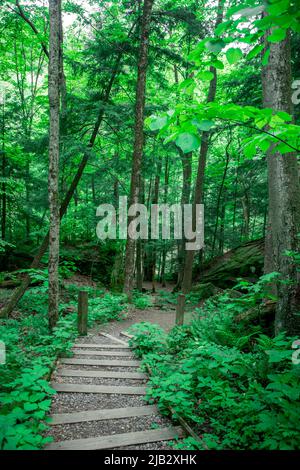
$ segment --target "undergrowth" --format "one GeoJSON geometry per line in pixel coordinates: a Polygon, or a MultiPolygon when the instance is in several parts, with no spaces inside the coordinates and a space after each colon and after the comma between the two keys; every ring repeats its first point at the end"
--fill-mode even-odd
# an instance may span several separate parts
{"type": "MultiPolygon", "coordinates": [[[[77,325],[76,302],[78,291],[77,286],[68,286],[69,303],[60,305],[60,319],[52,335],[48,331],[47,306],[47,298],[45,286],[32,288],[25,294],[19,305],[22,314],[19,319],[8,319],[0,321],[0,339],[6,346],[6,362],[0,366],[0,400],[1,404],[0,415],[0,450],[31,449],[39,449],[52,439],[45,436],[48,420],[47,416],[51,405],[51,397],[55,392],[49,385],[48,381],[58,356],[69,354],[77,334],[77,325]]],[[[120,319],[126,307],[123,296],[105,295],[99,297],[90,298],[88,322],[90,328],[97,322],[102,323],[112,320],[120,319]]],[[[91,288],[87,288],[92,295],[91,288]]]]}
{"type": "Polygon", "coordinates": [[[148,400],[157,402],[161,412],[168,414],[168,406],[174,410],[174,418],[180,414],[196,431],[199,436],[199,441],[189,437],[177,444],[178,449],[300,449],[299,419],[300,405],[300,366],[292,363],[292,344],[295,338],[288,338],[283,334],[273,337],[266,335],[260,325],[236,321],[236,316],[258,304],[265,295],[264,287],[271,279],[264,276],[256,285],[242,283],[237,287],[245,292],[236,299],[232,299],[229,292],[206,301],[202,308],[197,310],[195,318],[190,325],[173,328],[168,335],[157,325],[146,323],[134,325],[131,329],[134,338],[130,341],[138,356],[143,358],[150,368],[152,373],[147,393],[148,400]]]}

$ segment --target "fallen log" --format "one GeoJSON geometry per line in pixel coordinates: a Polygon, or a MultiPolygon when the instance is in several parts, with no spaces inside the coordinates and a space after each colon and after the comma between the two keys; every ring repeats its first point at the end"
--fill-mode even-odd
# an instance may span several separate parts
{"type": "Polygon", "coordinates": [[[235,317],[235,322],[239,323],[244,322],[252,323],[253,322],[262,320],[271,321],[275,318],[276,305],[276,301],[270,301],[272,300],[261,303],[260,305],[253,307],[247,311],[243,312],[235,317]]]}

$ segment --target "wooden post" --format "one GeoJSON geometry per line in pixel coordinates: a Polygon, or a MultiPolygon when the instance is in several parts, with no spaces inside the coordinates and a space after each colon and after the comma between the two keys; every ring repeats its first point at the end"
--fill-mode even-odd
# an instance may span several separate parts
{"type": "Polygon", "coordinates": [[[177,301],[176,314],[176,325],[183,325],[184,321],[184,315],[185,299],[185,295],[183,294],[179,294],[178,297],[177,301]]]}
{"type": "Polygon", "coordinates": [[[85,291],[80,291],[78,297],[78,334],[82,336],[87,335],[87,330],[88,308],[88,293],[85,291]]]}

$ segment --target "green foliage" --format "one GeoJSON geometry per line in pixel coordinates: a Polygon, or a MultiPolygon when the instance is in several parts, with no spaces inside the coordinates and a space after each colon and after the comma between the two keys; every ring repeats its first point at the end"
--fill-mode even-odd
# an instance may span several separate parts
{"type": "Polygon", "coordinates": [[[262,278],[256,287],[248,284],[246,292],[238,301],[230,299],[230,292],[206,302],[204,306],[198,310],[198,317],[188,326],[176,327],[167,335],[151,324],[136,325],[131,330],[135,337],[131,341],[138,355],[144,357],[144,363],[150,365],[152,374],[147,394],[149,400],[156,400],[161,411],[167,413],[170,406],[174,409],[174,418],[179,415],[186,419],[202,438],[200,443],[191,438],[186,439],[177,447],[183,449],[268,449],[272,450],[299,449],[300,439],[298,426],[300,387],[300,368],[291,362],[293,338],[286,338],[283,333],[274,338],[264,335],[259,327],[241,325],[235,322],[235,316],[258,302],[270,277],[262,278]]]}
{"type": "Polygon", "coordinates": [[[135,294],[133,297],[133,303],[136,308],[139,309],[143,310],[151,307],[152,305],[152,300],[151,296],[147,295],[144,295],[139,293],[135,293],[135,294]]]}
{"type": "Polygon", "coordinates": [[[158,353],[164,350],[166,339],[166,335],[163,329],[158,325],[146,322],[142,322],[133,326],[128,329],[130,334],[134,335],[134,338],[129,341],[130,346],[133,348],[138,356],[141,357],[146,354],[150,351],[158,353]]]}
{"type": "MultiPolygon", "coordinates": [[[[22,311],[22,317],[18,320],[9,319],[0,321],[0,340],[6,345],[6,363],[0,366],[0,401],[2,405],[0,411],[0,449],[6,450],[21,449],[40,449],[50,440],[43,435],[47,427],[47,414],[51,405],[51,396],[55,393],[48,384],[49,379],[57,357],[68,354],[77,335],[77,319],[76,308],[72,309],[75,313],[61,314],[60,319],[51,336],[48,331],[47,296],[38,288],[34,288],[27,291],[20,303],[22,311]]],[[[125,296],[107,295],[91,298],[89,302],[89,326],[92,327],[97,322],[102,323],[112,320],[120,319],[125,308],[125,296]]],[[[67,304],[61,304],[60,308],[62,312],[68,307],[76,305],[74,301],[67,304]]],[[[72,293],[76,298],[78,288],[75,288],[72,293]]]]}
{"type": "Polygon", "coordinates": [[[91,299],[89,303],[89,324],[91,327],[94,322],[99,322],[103,323],[112,320],[119,320],[124,318],[126,306],[126,295],[119,295],[107,294],[103,296],[104,297],[91,299]]]}
{"type": "Polygon", "coordinates": [[[71,261],[67,260],[69,261],[64,261],[60,262],[59,269],[59,274],[63,279],[67,279],[71,277],[76,271],[76,265],[74,261],[71,261]]]}

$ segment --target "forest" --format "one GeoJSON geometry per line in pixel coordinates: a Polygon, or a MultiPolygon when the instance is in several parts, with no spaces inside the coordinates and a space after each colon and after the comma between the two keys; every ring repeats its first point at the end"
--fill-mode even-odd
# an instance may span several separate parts
{"type": "Polygon", "coordinates": [[[73,450],[108,449],[156,451],[300,450],[300,371],[300,0],[0,0],[0,375],[0,450],[73,450]]]}

